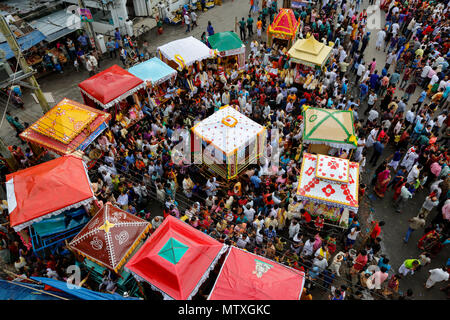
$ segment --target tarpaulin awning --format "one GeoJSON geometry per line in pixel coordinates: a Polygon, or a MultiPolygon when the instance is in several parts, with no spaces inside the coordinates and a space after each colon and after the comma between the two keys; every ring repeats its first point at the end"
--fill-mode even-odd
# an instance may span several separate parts
{"type": "Polygon", "coordinates": [[[296,63],[303,64],[307,66],[313,67],[318,66],[323,66],[327,61],[332,51],[332,47],[326,45],[316,40],[313,35],[306,39],[301,39],[297,40],[293,46],[289,49],[288,54],[291,60],[296,63]]]}
{"type": "MultiPolygon", "coordinates": [[[[129,297],[124,297],[116,293],[115,294],[103,293],[90,290],[86,288],[73,285],[68,285],[68,283],[50,278],[40,277],[31,277],[31,279],[35,280],[58,290],[60,290],[72,296],[77,299],[86,300],[140,300],[139,298],[129,297]]],[[[60,294],[59,292],[55,292],[56,295],[60,294]]]]}
{"type": "Polygon", "coordinates": [[[213,269],[221,255],[227,250],[226,246],[204,233],[194,228],[188,224],[174,217],[169,215],[164,221],[133,256],[126,265],[125,269],[133,274],[138,281],[145,281],[150,284],[151,288],[162,293],[164,298],[168,300],[190,300],[197,292],[203,282],[208,278],[209,272],[213,269]]]}
{"type": "Polygon", "coordinates": [[[71,155],[67,155],[26,169],[15,172],[6,176],[6,186],[8,206],[11,227],[17,232],[29,226],[46,218],[57,215],[67,210],[89,204],[95,197],[91,187],[90,182],[85,165],[82,159],[71,155]]]}
{"type": "Polygon", "coordinates": [[[201,61],[205,59],[214,57],[214,53],[212,49],[211,49],[202,42],[194,37],[190,36],[190,37],[179,39],[158,47],[157,50],[162,56],[168,60],[173,61],[179,65],[180,69],[191,65],[198,61],[201,61]]]}
{"type": "Polygon", "coordinates": [[[103,131],[107,128],[107,123],[111,118],[111,114],[87,106],[66,98],[64,98],[48,112],[28,128],[21,133],[20,137],[27,141],[37,144],[44,147],[61,155],[70,154],[82,146],[86,147],[103,131]]]}
{"type": "Polygon", "coordinates": [[[274,19],[272,23],[268,28],[268,32],[274,34],[284,34],[290,36],[295,35],[299,26],[299,22],[298,22],[292,9],[281,8],[278,14],[274,19]]]}
{"type": "Polygon", "coordinates": [[[61,300],[66,300],[70,299],[68,295],[63,293],[57,292],[48,292],[44,290],[44,285],[26,283],[15,281],[0,280],[0,300],[61,300]]]}
{"type": "MultiPolygon", "coordinates": [[[[18,38],[16,36],[16,39],[22,51],[28,50],[29,49],[42,41],[46,39],[45,35],[40,32],[41,31],[35,30],[18,38]]],[[[10,47],[7,41],[0,43],[0,49],[4,51],[6,55],[7,60],[14,57],[14,53],[10,47]]]]}
{"type": "Polygon", "coordinates": [[[100,265],[118,272],[129,256],[148,232],[151,227],[150,223],[118,208],[107,202],[89,222],[72,240],[69,244],[70,247],[83,256],[92,261],[100,265]]]}
{"type": "Polygon", "coordinates": [[[145,83],[140,79],[117,65],[114,65],[109,68],[85,80],[78,85],[82,93],[86,95],[104,108],[109,108],[139,90],[145,87],[145,83]]]}
{"type": "Polygon", "coordinates": [[[154,86],[164,82],[172,78],[176,77],[177,71],[172,68],[158,58],[155,57],[144,62],[138,64],[128,69],[130,73],[144,81],[150,82],[152,86],[154,86]]]}
{"type": "Polygon", "coordinates": [[[349,162],[344,159],[320,155],[320,156],[308,153],[304,153],[297,190],[297,196],[303,200],[309,200],[313,202],[328,205],[333,207],[346,208],[355,212],[358,212],[359,169],[359,164],[355,162],[349,162]],[[321,158],[318,162],[318,157],[321,158]]]}
{"type": "Polygon", "coordinates": [[[43,33],[47,42],[52,42],[61,38],[65,36],[82,28],[82,23],[79,15],[72,13],[70,10],[64,9],[52,13],[46,16],[37,19],[31,22],[30,24],[43,33]]]}
{"type": "Polygon", "coordinates": [[[230,55],[234,55],[242,53],[245,53],[245,46],[244,44],[236,33],[231,31],[226,31],[224,32],[220,32],[208,37],[208,42],[213,50],[214,49],[220,52],[220,55],[226,56],[230,55]]]}
{"type": "Polygon", "coordinates": [[[356,148],[357,138],[355,135],[354,124],[354,118],[353,111],[349,110],[343,110],[319,108],[305,107],[306,111],[303,111],[303,121],[302,125],[304,126],[303,135],[303,142],[307,143],[324,144],[337,148],[356,148]]]}
{"type": "Polygon", "coordinates": [[[263,257],[235,247],[231,247],[226,257],[214,286],[207,300],[299,300],[303,290],[305,276],[303,272],[288,267],[263,257]]]}

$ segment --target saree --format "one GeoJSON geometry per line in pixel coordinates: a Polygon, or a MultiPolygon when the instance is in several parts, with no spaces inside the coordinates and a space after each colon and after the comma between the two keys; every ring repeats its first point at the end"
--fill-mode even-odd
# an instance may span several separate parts
{"type": "Polygon", "coordinates": [[[377,178],[377,182],[375,187],[374,188],[375,193],[380,197],[383,198],[385,195],[389,181],[390,181],[390,171],[387,169],[378,174],[377,178]]]}

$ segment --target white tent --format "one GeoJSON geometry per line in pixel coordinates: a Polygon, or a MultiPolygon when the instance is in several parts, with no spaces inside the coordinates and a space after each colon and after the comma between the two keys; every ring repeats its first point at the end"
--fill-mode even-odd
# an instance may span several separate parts
{"type": "Polygon", "coordinates": [[[214,50],[211,49],[202,42],[191,36],[186,38],[176,40],[168,43],[157,48],[161,59],[165,58],[166,60],[173,61],[182,69],[191,65],[198,61],[201,61],[205,59],[214,57],[214,50]]]}
{"type": "MultiPolygon", "coordinates": [[[[247,165],[262,155],[265,146],[266,128],[237,111],[231,106],[225,106],[209,117],[198,123],[192,129],[193,133],[202,140],[204,146],[208,145],[214,155],[218,159],[223,159],[227,168],[227,173],[221,172],[224,177],[229,178],[233,178],[247,165]]],[[[208,155],[203,152],[203,156],[208,155]]]]}

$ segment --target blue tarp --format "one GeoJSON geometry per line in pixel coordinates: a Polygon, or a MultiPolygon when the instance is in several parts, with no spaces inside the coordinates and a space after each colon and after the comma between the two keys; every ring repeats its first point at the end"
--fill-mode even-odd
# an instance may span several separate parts
{"type": "Polygon", "coordinates": [[[177,71],[172,68],[158,58],[155,57],[132,67],[127,71],[144,81],[150,81],[153,85],[157,85],[171,78],[176,76],[177,71]]]}
{"type": "Polygon", "coordinates": [[[48,285],[54,288],[58,289],[67,293],[79,299],[86,300],[140,300],[137,298],[130,297],[126,298],[118,294],[114,294],[102,293],[90,290],[82,287],[74,288],[69,288],[66,282],[55,280],[50,278],[38,277],[31,277],[32,279],[48,285]]]}
{"type": "MultiPolygon", "coordinates": [[[[40,42],[46,39],[45,35],[41,32],[37,30],[35,30],[21,37],[17,38],[18,43],[22,50],[27,50],[29,49],[40,42]]],[[[6,59],[9,59],[14,57],[14,53],[11,49],[7,41],[0,43],[0,49],[2,49],[6,54],[6,59]]]]}
{"type": "Polygon", "coordinates": [[[50,292],[55,295],[46,294],[43,289],[44,287],[43,285],[39,285],[26,283],[16,282],[12,281],[0,280],[0,300],[63,300],[57,297],[58,296],[63,298],[67,298],[66,294],[62,293],[50,292]]]}
{"type": "Polygon", "coordinates": [[[107,124],[104,122],[84,141],[78,146],[77,150],[83,150],[87,148],[92,142],[93,141],[107,128],[107,124]]]}
{"type": "Polygon", "coordinates": [[[66,211],[56,216],[45,219],[40,222],[34,223],[33,227],[35,231],[40,237],[44,237],[68,230],[69,230],[83,224],[86,224],[89,220],[86,213],[85,209],[82,207],[66,211]]]}

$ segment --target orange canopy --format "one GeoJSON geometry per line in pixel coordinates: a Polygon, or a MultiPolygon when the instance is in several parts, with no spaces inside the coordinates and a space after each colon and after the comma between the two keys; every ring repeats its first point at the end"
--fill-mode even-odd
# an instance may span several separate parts
{"type": "Polygon", "coordinates": [[[46,218],[57,215],[67,210],[85,205],[95,199],[85,165],[81,158],[70,155],[67,155],[50,161],[15,172],[6,176],[6,186],[9,216],[11,226],[17,232],[29,226],[46,218]]]}
{"type": "Polygon", "coordinates": [[[282,8],[268,29],[268,32],[273,33],[279,33],[292,36],[296,33],[299,23],[296,19],[294,13],[292,9],[286,9],[282,8]]]}

